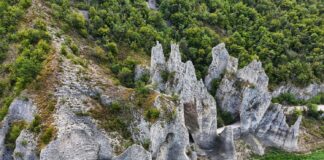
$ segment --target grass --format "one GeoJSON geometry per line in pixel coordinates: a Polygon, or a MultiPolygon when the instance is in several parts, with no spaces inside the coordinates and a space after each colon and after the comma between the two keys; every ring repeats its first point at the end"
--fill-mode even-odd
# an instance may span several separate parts
{"type": "Polygon", "coordinates": [[[323,160],[324,158],[324,149],[312,152],[313,153],[307,154],[300,154],[284,152],[284,151],[277,149],[270,149],[265,155],[261,156],[252,156],[252,158],[250,159],[257,160],[323,160]]]}
{"type": "Polygon", "coordinates": [[[6,147],[8,147],[10,149],[14,149],[16,144],[15,145],[16,141],[16,140],[20,134],[22,130],[26,127],[26,123],[23,121],[16,121],[18,122],[14,122],[10,128],[8,133],[7,134],[5,139],[5,143],[6,147]]]}

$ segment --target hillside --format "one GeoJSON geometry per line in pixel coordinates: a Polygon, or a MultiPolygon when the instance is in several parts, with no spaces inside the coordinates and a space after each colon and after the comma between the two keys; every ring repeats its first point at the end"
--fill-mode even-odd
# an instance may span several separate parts
{"type": "Polygon", "coordinates": [[[14,160],[93,160],[97,159],[118,160],[224,160],[267,159],[324,159],[324,86],[323,82],[324,68],[324,3],[319,0],[305,1],[234,1],[208,0],[204,1],[182,0],[139,0],[135,1],[121,0],[104,1],[100,0],[14,0],[0,0],[0,159],[14,160]]]}

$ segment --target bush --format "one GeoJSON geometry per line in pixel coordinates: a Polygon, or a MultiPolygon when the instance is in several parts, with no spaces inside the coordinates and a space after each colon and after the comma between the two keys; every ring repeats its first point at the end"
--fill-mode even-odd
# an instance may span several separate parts
{"type": "Polygon", "coordinates": [[[219,79],[213,79],[211,83],[211,88],[210,92],[212,96],[215,96],[216,94],[216,92],[221,81],[221,78],[217,78],[219,79]]]}
{"type": "Polygon", "coordinates": [[[112,113],[116,113],[120,111],[121,110],[121,106],[120,103],[116,102],[113,102],[110,107],[111,108],[109,108],[112,113]]]}
{"type": "Polygon", "coordinates": [[[318,111],[318,106],[315,104],[307,104],[308,110],[307,115],[316,119],[319,119],[320,115],[318,111]]]}
{"type": "Polygon", "coordinates": [[[5,143],[6,147],[10,148],[8,149],[13,149],[15,148],[15,144],[16,140],[20,134],[23,129],[25,128],[26,124],[24,121],[17,121],[19,122],[14,122],[11,126],[7,134],[5,139],[5,143]]]}
{"type": "Polygon", "coordinates": [[[70,46],[71,51],[72,49],[73,54],[78,54],[79,50],[76,44],[72,43],[70,46]]]}
{"type": "Polygon", "coordinates": [[[67,47],[64,45],[61,46],[61,51],[60,52],[61,54],[66,56],[68,54],[67,47]]]}
{"type": "Polygon", "coordinates": [[[148,109],[145,113],[145,117],[148,121],[153,122],[157,120],[159,118],[160,112],[157,108],[152,108],[148,109]]]}
{"type": "Polygon", "coordinates": [[[123,67],[119,73],[118,74],[118,78],[122,84],[126,86],[127,87],[134,87],[133,80],[134,74],[132,70],[127,67],[123,67]]]}
{"type": "Polygon", "coordinates": [[[54,135],[54,129],[53,127],[49,127],[47,128],[46,128],[44,132],[40,135],[40,139],[43,144],[48,144],[52,139],[54,135]]]}
{"type": "Polygon", "coordinates": [[[35,133],[39,133],[41,129],[41,117],[38,115],[37,114],[31,123],[29,127],[29,129],[30,131],[35,133]]]}
{"type": "Polygon", "coordinates": [[[273,98],[272,101],[274,103],[278,103],[286,105],[295,105],[302,104],[305,102],[302,100],[298,100],[293,94],[289,93],[284,93],[282,94],[281,94],[277,97],[273,98]]]}

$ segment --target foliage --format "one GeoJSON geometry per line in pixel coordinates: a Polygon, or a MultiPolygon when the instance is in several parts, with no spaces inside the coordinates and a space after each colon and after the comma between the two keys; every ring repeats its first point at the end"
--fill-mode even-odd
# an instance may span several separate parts
{"type": "Polygon", "coordinates": [[[324,49],[322,44],[324,36],[323,28],[324,22],[320,0],[308,1],[276,1],[272,0],[259,2],[246,0],[242,1],[232,0],[228,1],[214,0],[207,1],[179,0],[169,0],[157,1],[159,10],[152,10],[148,8],[145,0],[130,1],[126,0],[114,1],[102,1],[96,0],[89,3],[77,2],[70,4],[68,0],[59,1],[51,0],[53,2],[51,6],[57,18],[63,19],[80,33],[88,33],[98,40],[99,44],[103,46],[107,52],[119,58],[120,51],[115,49],[121,46],[127,46],[134,51],[145,52],[149,53],[156,40],[164,45],[164,50],[168,51],[170,42],[179,42],[183,60],[192,60],[195,66],[197,78],[204,78],[211,60],[211,48],[221,41],[225,41],[230,54],[239,58],[239,66],[243,67],[254,59],[261,60],[272,85],[278,84],[282,82],[291,82],[302,87],[313,82],[323,82],[324,78],[323,73],[324,69],[323,58],[324,49]],[[90,11],[88,24],[80,14],[70,9],[71,5],[90,11]]]}
{"type": "Polygon", "coordinates": [[[55,131],[54,127],[48,126],[50,127],[48,127],[44,130],[45,131],[41,133],[40,138],[41,143],[46,145],[47,144],[51,141],[54,135],[54,131],[55,131]]]}
{"type": "Polygon", "coordinates": [[[309,154],[298,154],[286,152],[281,150],[272,148],[266,154],[262,156],[258,156],[256,155],[251,158],[254,160],[284,160],[282,159],[289,160],[318,160],[323,158],[324,156],[324,151],[322,150],[315,151],[309,154]]]}
{"type": "Polygon", "coordinates": [[[152,108],[148,109],[145,113],[144,112],[146,120],[151,121],[149,122],[153,122],[155,121],[159,118],[160,114],[160,111],[156,108],[152,108]]]}
{"type": "Polygon", "coordinates": [[[41,130],[41,117],[38,115],[37,114],[29,126],[29,128],[28,129],[33,132],[35,133],[39,133],[41,130]]]}
{"type": "Polygon", "coordinates": [[[217,107],[217,126],[220,127],[225,126],[231,124],[235,122],[235,118],[231,115],[232,114],[226,111],[224,111],[219,107],[217,107]]]}
{"type": "Polygon", "coordinates": [[[23,129],[25,128],[26,124],[24,121],[16,121],[18,122],[14,122],[11,126],[7,134],[6,133],[5,143],[6,147],[8,147],[10,149],[14,149],[15,147],[16,140],[20,134],[23,129]]]}

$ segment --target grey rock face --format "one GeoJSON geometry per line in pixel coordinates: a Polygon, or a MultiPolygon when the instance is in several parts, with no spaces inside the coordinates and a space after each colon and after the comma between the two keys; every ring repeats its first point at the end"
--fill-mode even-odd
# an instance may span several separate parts
{"type": "Polygon", "coordinates": [[[149,75],[150,73],[150,71],[146,66],[136,65],[135,69],[134,73],[135,72],[134,80],[136,81],[141,79],[139,78],[142,78],[142,76],[149,75]]]}
{"type": "Polygon", "coordinates": [[[189,145],[189,136],[187,128],[186,128],[183,115],[184,115],[183,107],[180,103],[180,106],[165,98],[158,96],[155,102],[154,106],[160,110],[163,115],[161,115],[158,121],[153,124],[150,129],[151,149],[152,153],[152,157],[158,160],[163,160],[167,159],[172,160],[187,160],[189,159],[186,154],[186,150],[189,145]],[[171,120],[166,119],[167,115],[161,110],[167,110],[171,111],[175,109],[176,113],[175,117],[171,120]]]}
{"type": "Polygon", "coordinates": [[[297,146],[299,132],[299,128],[301,121],[301,116],[299,117],[298,118],[294,125],[293,124],[290,128],[289,126],[286,122],[286,118],[281,107],[281,105],[277,104],[272,104],[268,109],[266,113],[262,119],[259,126],[256,131],[256,135],[262,142],[264,144],[267,146],[273,146],[284,149],[288,151],[297,151],[298,149],[298,144],[297,146]]]}
{"type": "Polygon", "coordinates": [[[265,151],[264,149],[265,149],[261,143],[254,135],[250,134],[246,135],[243,138],[246,143],[247,144],[248,144],[252,151],[254,153],[258,155],[264,155],[265,151]]]}
{"type": "Polygon", "coordinates": [[[151,160],[151,158],[152,160],[151,153],[145,150],[142,146],[134,144],[125,151],[120,155],[118,157],[114,157],[113,160],[151,160]]]}
{"type": "Polygon", "coordinates": [[[160,86],[165,86],[161,89],[170,95],[175,94],[179,95],[180,103],[183,104],[184,108],[185,123],[187,127],[192,135],[194,140],[200,147],[204,148],[208,148],[213,142],[216,136],[216,103],[212,96],[208,92],[202,80],[197,80],[194,67],[191,61],[185,63],[181,62],[181,57],[178,45],[172,44],[170,56],[167,63],[162,63],[165,61],[162,50],[162,46],[158,43],[152,50],[151,73],[152,84],[156,83],[160,86]],[[161,78],[160,74],[155,74],[164,69],[171,74],[172,74],[165,84],[160,80],[161,78]],[[155,60],[159,58],[160,56],[161,60],[155,60]]]}
{"type": "MultiPolygon", "coordinates": [[[[83,102],[90,101],[90,97],[97,96],[101,89],[97,89],[89,82],[82,80],[82,76],[79,72],[81,66],[72,65],[72,63],[65,59],[62,63],[63,72],[58,77],[61,81],[60,86],[58,86],[55,95],[58,99],[54,116],[54,124],[57,130],[57,135],[56,139],[49,143],[45,148],[41,150],[40,157],[42,159],[46,159],[50,160],[52,159],[69,160],[73,159],[78,160],[82,159],[86,160],[97,159],[108,159],[112,158],[112,153],[111,140],[103,131],[98,129],[95,122],[89,116],[77,116],[75,112],[86,112],[90,108],[83,102]]],[[[93,79],[97,78],[93,74],[93,79]]]]}
{"type": "Polygon", "coordinates": [[[0,131],[0,159],[11,159],[11,155],[8,155],[6,148],[4,144],[5,138],[6,135],[10,127],[10,124],[15,121],[22,120],[26,121],[27,122],[31,122],[33,119],[36,112],[36,108],[31,101],[27,100],[25,100],[15,99],[11,104],[9,107],[9,110],[7,115],[3,121],[1,122],[0,131]]]}
{"type": "Polygon", "coordinates": [[[269,93],[269,92],[256,88],[247,88],[243,90],[242,98],[242,102],[240,108],[240,115],[241,129],[241,133],[245,133],[252,132],[256,129],[263,116],[271,102],[271,97],[269,93]]]}
{"type": "Polygon", "coordinates": [[[215,156],[210,159],[228,160],[236,160],[236,156],[235,146],[234,142],[233,131],[232,127],[225,127],[225,128],[221,134],[220,135],[220,144],[215,148],[217,149],[216,154],[215,156]]]}
{"type": "Polygon", "coordinates": [[[162,45],[158,42],[157,41],[157,45],[152,48],[151,53],[151,60],[150,73],[150,77],[152,84],[157,86],[157,89],[162,90],[164,89],[163,79],[162,79],[161,75],[164,70],[165,72],[165,57],[164,57],[162,45]]]}
{"type": "Polygon", "coordinates": [[[16,141],[16,146],[13,154],[13,158],[16,160],[35,160],[39,159],[36,154],[36,148],[37,144],[35,135],[29,131],[27,130],[23,130],[20,134],[16,141]]]}
{"type": "Polygon", "coordinates": [[[211,85],[212,80],[221,78],[221,76],[225,71],[232,72],[236,72],[238,62],[236,58],[229,56],[224,43],[221,43],[212,49],[212,62],[209,67],[207,76],[205,78],[205,83],[206,87],[210,90],[212,86],[211,85]]]}
{"type": "Polygon", "coordinates": [[[296,98],[301,99],[302,99],[306,100],[311,98],[322,92],[323,94],[324,92],[324,84],[311,84],[308,86],[304,88],[297,87],[291,84],[287,84],[289,85],[281,86],[279,87],[272,92],[272,97],[276,97],[280,95],[281,94],[285,93],[289,93],[293,94],[296,98]]]}

